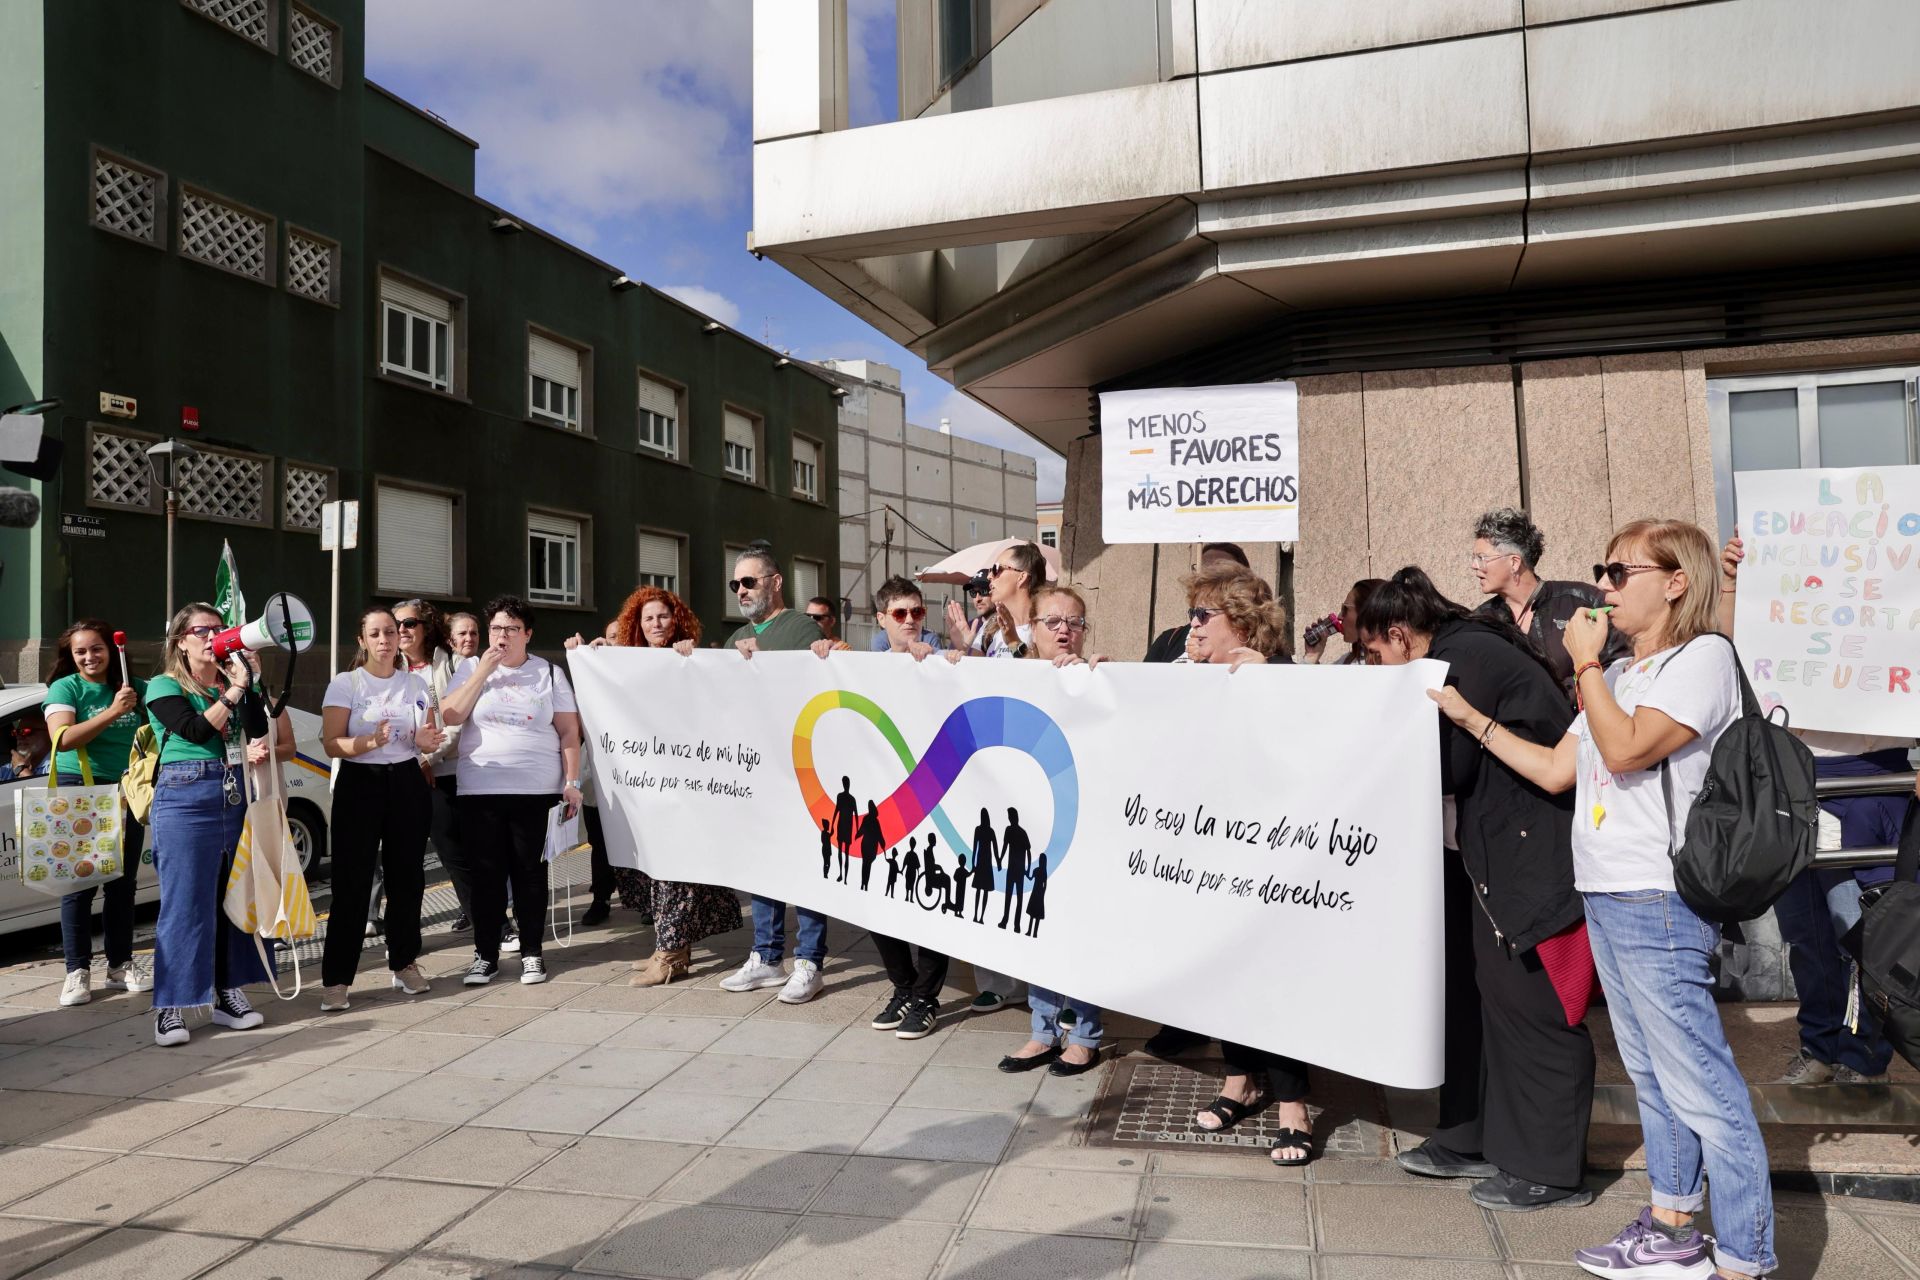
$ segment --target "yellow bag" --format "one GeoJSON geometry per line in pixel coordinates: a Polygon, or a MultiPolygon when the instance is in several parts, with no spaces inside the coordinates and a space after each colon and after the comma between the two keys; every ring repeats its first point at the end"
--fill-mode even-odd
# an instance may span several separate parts
{"type": "Polygon", "coordinates": [[[157,771],[166,740],[164,735],[157,744],[150,724],[143,724],[136,730],[128,763],[120,779],[119,786],[128,810],[136,821],[146,825],[152,807],[157,771]]]}
{"type": "Polygon", "coordinates": [[[301,992],[301,982],[297,949],[291,945],[315,935],[317,922],[286,815],[286,800],[279,761],[271,754],[277,727],[270,716],[268,733],[269,757],[262,765],[247,765],[248,808],[224,899],[224,910],[235,927],[253,935],[261,958],[279,998],[291,1000],[301,992]],[[291,993],[280,992],[265,941],[268,937],[288,943],[294,958],[295,985],[291,993]]]}

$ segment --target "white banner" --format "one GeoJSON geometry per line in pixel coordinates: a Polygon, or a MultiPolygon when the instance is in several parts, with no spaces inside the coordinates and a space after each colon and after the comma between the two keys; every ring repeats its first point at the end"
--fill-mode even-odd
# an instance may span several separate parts
{"type": "Polygon", "coordinates": [[[1101,394],[1103,537],[1107,543],[1223,541],[1260,542],[1297,540],[1300,497],[1297,389],[1291,381],[1227,386],[1122,391],[1101,394]]]}
{"type": "Polygon", "coordinates": [[[1817,469],[1743,472],[1737,475],[1738,521],[1745,549],[1736,604],[1735,639],[1756,694],[1767,708],[1784,704],[1795,728],[1912,738],[1920,727],[1920,517],[1920,466],[1865,469],[1817,469]]]}
{"type": "Polygon", "coordinates": [[[759,654],[577,648],[570,655],[612,860],[670,880],[716,883],[796,904],[1114,1009],[1269,1049],[1394,1087],[1427,1088],[1441,1083],[1443,995],[1438,734],[1427,689],[1439,686],[1445,664],[1332,668],[1106,664],[1095,670],[1016,661],[916,662],[891,654],[759,654]]]}

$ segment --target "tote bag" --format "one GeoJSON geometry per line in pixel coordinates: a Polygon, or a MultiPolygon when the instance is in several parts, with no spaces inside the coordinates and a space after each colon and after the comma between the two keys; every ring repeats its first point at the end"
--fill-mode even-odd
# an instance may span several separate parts
{"type": "Polygon", "coordinates": [[[280,765],[271,750],[277,734],[274,718],[268,718],[269,757],[263,764],[246,766],[248,808],[224,899],[224,910],[235,927],[252,935],[278,997],[291,1000],[302,991],[297,949],[292,944],[315,936],[317,922],[286,815],[286,802],[280,765]],[[270,938],[287,943],[293,956],[294,984],[293,992],[281,992],[265,942],[270,938]]]}
{"type": "MultiPolygon", "coordinates": [[[[114,880],[125,874],[121,855],[126,823],[118,784],[94,785],[89,756],[84,747],[76,749],[84,785],[59,788],[57,768],[50,768],[45,789],[30,786],[21,790],[16,797],[16,835],[20,851],[21,880],[30,890],[56,897],[114,880]]],[[[55,758],[64,728],[54,731],[48,759],[55,758]]]]}

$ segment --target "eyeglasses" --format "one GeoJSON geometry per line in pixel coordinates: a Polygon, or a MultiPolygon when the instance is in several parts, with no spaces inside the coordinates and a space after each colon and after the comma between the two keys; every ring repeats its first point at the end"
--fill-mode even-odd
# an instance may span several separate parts
{"type": "Polygon", "coordinates": [[[1193,607],[1188,612],[1191,627],[1203,627],[1213,616],[1224,613],[1226,609],[1219,607],[1193,607]]]}
{"type": "Polygon", "coordinates": [[[817,623],[823,623],[832,620],[834,615],[830,613],[824,612],[817,613],[809,610],[806,615],[817,623]]]}
{"type": "Polygon", "coordinates": [[[1604,565],[1597,564],[1593,566],[1594,581],[1598,583],[1604,579],[1616,589],[1622,588],[1629,577],[1640,572],[1655,571],[1667,571],[1664,566],[1615,562],[1611,562],[1604,565]]]}
{"type": "Polygon", "coordinates": [[[1477,569],[1489,563],[1506,558],[1517,553],[1474,553],[1469,555],[1468,560],[1470,567],[1477,569]]]}
{"type": "Polygon", "coordinates": [[[904,623],[910,620],[917,622],[923,620],[926,616],[926,610],[924,606],[917,606],[912,608],[898,607],[887,611],[888,615],[896,622],[904,623]]]}
{"type": "Polygon", "coordinates": [[[997,578],[1003,573],[1011,571],[1017,571],[1015,566],[997,563],[989,567],[987,571],[990,577],[997,578]]]}
{"type": "Polygon", "coordinates": [[[525,629],[521,626],[516,624],[514,625],[490,625],[488,629],[490,635],[496,635],[509,636],[519,634],[525,629]]]}
{"type": "Polygon", "coordinates": [[[187,628],[185,634],[198,638],[205,638],[215,634],[224,629],[220,626],[203,624],[187,628]]]}
{"type": "Polygon", "coordinates": [[[420,628],[424,626],[423,621],[417,618],[399,619],[397,624],[400,629],[405,630],[412,630],[420,628]]]}
{"type": "Polygon", "coordinates": [[[43,727],[28,724],[16,725],[12,731],[12,736],[20,741],[36,736],[43,731],[43,727]]]}
{"type": "Polygon", "coordinates": [[[1037,619],[1040,626],[1049,630],[1058,630],[1064,628],[1071,632],[1084,632],[1089,629],[1089,624],[1084,617],[1070,617],[1058,615],[1048,615],[1037,619]]]}
{"type": "Polygon", "coordinates": [[[756,576],[744,576],[739,578],[730,580],[727,585],[729,590],[735,592],[742,590],[755,590],[763,579],[756,576]]]}

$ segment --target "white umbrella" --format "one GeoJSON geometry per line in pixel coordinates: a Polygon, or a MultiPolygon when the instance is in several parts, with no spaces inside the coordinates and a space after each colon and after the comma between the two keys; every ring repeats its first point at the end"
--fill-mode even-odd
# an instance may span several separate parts
{"type": "MultiPolygon", "coordinates": [[[[1031,540],[1019,538],[1007,538],[978,544],[953,553],[940,561],[917,572],[914,576],[923,583],[941,583],[964,584],[976,574],[991,567],[1005,549],[1031,540]]],[[[1046,565],[1047,581],[1058,581],[1060,577],[1060,563],[1057,549],[1034,543],[1040,550],[1046,565]]]]}

